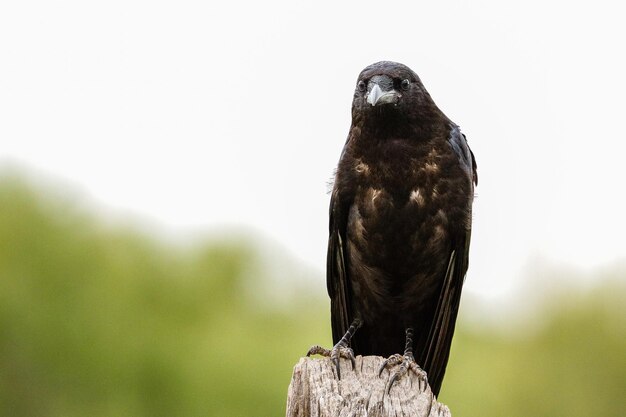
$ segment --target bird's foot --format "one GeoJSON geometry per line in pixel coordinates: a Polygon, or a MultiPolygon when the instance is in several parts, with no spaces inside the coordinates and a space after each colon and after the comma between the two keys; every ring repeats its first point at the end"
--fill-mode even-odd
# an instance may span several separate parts
{"type": "Polygon", "coordinates": [[[329,350],[317,345],[310,348],[307,354],[307,356],[314,354],[319,354],[330,358],[335,365],[338,379],[341,379],[340,366],[340,358],[345,358],[350,360],[352,365],[352,369],[355,370],[355,358],[353,350],[349,346],[350,340],[356,331],[362,324],[361,320],[359,318],[355,318],[344,335],[334,347],[330,350],[329,350]]]}
{"type": "Polygon", "coordinates": [[[330,350],[322,347],[318,345],[312,346],[307,353],[307,356],[318,354],[329,358],[335,365],[338,379],[341,379],[340,366],[340,358],[348,359],[351,361],[352,369],[355,370],[355,357],[352,349],[340,341],[330,350]]]}
{"type": "Polygon", "coordinates": [[[399,365],[398,369],[392,373],[386,387],[386,392],[388,395],[394,383],[410,371],[417,375],[418,378],[419,390],[421,392],[425,391],[428,385],[427,376],[426,372],[419,367],[411,353],[406,353],[403,355],[399,354],[395,354],[386,359],[379,370],[379,376],[381,376],[384,369],[388,367],[399,365]]]}

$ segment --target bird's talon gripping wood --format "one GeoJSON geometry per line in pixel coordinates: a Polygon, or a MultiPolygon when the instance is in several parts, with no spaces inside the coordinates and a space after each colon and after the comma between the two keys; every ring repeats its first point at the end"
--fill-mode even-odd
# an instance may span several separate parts
{"type": "Polygon", "coordinates": [[[399,354],[393,354],[385,360],[379,369],[379,377],[382,376],[382,372],[390,366],[396,365],[401,363],[403,360],[403,356],[399,354]]]}
{"type": "Polygon", "coordinates": [[[389,367],[398,365],[398,369],[392,373],[388,381],[386,391],[388,395],[394,383],[404,376],[410,371],[417,375],[419,383],[419,391],[425,391],[427,384],[427,373],[419,367],[412,355],[404,355],[394,354],[384,362],[379,372],[379,377],[381,374],[383,369],[389,367]]]}
{"type": "Polygon", "coordinates": [[[472,204],[477,177],[474,157],[460,128],[437,107],[417,75],[409,67],[393,62],[378,62],[364,69],[358,77],[352,104],[352,124],[338,165],[331,195],[327,268],[327,287],[331,302],[332,333],[335,349],[351,347],[355,354],[389,356],[398,353],[406,341],[404,355],[392,360],[400,368],[391,376],[389,387],[407,371],[416,372],[426,384],[426,371],[435,395],[439,393],[449,355],[464,278],[468,267],[472,204]]]}
{"type": "Polygon", "coordinates": [[[341,344],[337,344],[330,350],[322,347],[318,345],[311,347],[307,353],[307,356],[315,355],[319,355],[327,357],[334,363],[337,373],[338,379],[341,379],[340,366],[340,358],[349,359],[353,370],[355,369],[355,362],[356,360],[352,349],[348,347],[341,344]]]}
{"type": "Polygon", "coordinates": [[[360,320],[356,319],[338,343],[330,350],[324,348],[318,345],[311,347],[307,353],[307,356],[317,354],[328,357],[335,365],[338,379],[341,379],[340,366],[340,358],[350,359],[353,371],[355,368],[355,358],[353,350],[349,346],[350,339],[356,330],[361,324],[360,320]]]}
{"type": "Polygon", "coordinates": [[[313,345],[309,350],[306,355],[308,357],[312,355],[319,355],[323,356],[330,357],[331,353],[331,351],[330,350],[318,345],[313,345]]]}
{"type": "Polygon", "coordinates": [[[417,364],[413,355],[413,329],[409,326],[405,331],[405,346],[404,355],[396,354],[392,355],[384,361],[379,372],[379,377],[381,374],[383,369],[399,365],[397,370],[391,374],[391,377],[389,378],[386,390],[388,395],[394,383],[410,371],[416,374],[418,378],[419,390],[421,392],[425,390],[427,385],[427,374],[417,364]]]}

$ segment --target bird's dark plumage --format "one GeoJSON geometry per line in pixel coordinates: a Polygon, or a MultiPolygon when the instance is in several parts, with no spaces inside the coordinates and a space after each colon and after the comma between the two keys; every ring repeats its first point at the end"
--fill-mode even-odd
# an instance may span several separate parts
{"type": "Polygon", "coordinates": [[[429,382],[436,395],[439,391],[448,359],[464,279],[467,268],[471,228],[471,208],[477,176],[474,157],[458,127],[438,109],[416,74],[406,66],[392,62],[379,62],[364,69],[358,77],[352,108],[352,124],[337,170],[330,203],[330,230],[327,267],[327,284],[331,302],[332,328],[334,343],[339,342],[356,318],[360,326],[350,341],[355,354],[388,356],[402,351],[405,345],[405,329],[414,329],[413,349],[417,363],[427,372],[429,382]]]}

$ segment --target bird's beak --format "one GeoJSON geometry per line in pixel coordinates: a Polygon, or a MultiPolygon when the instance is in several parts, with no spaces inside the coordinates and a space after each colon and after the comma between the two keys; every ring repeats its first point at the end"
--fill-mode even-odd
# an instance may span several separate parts
{"type": "Polygon", "coordinates": [[[376,83],[374,83],[372,88],[367,96],[367,102],[373,106],[384,104],[397,104],[399,99],[401,96],[398,92],[393,89],[389,91],[383,91],[380,86],[376,83]]]}

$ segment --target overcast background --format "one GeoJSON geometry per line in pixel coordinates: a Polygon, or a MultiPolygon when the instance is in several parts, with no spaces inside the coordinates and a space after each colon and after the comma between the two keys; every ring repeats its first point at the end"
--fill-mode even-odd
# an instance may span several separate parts
{"type": "Polygon", "coordinates": [[[171,237],[207,231],[249,230],[266,237],[321,274],[326,260],[328,185],[348,131],[352,95],[357,75],[365,66],[382,59],[402,62],[416,71],[440,108],[463,129],[475,154],[480,172],[467,291],[487,300],[513,293],[521,276],[537,262],[567,266],[585,280],[586,271],[623,261],[626,256],[624,202],[624,99],[626,95],[623,8],[619,2],[600,1],[456,2],[229,2],[116,1],[13,1],[0,4],[0,165],[22,168],[39,178],[65,181],[114,213],[131,213],[171,237]]]}

